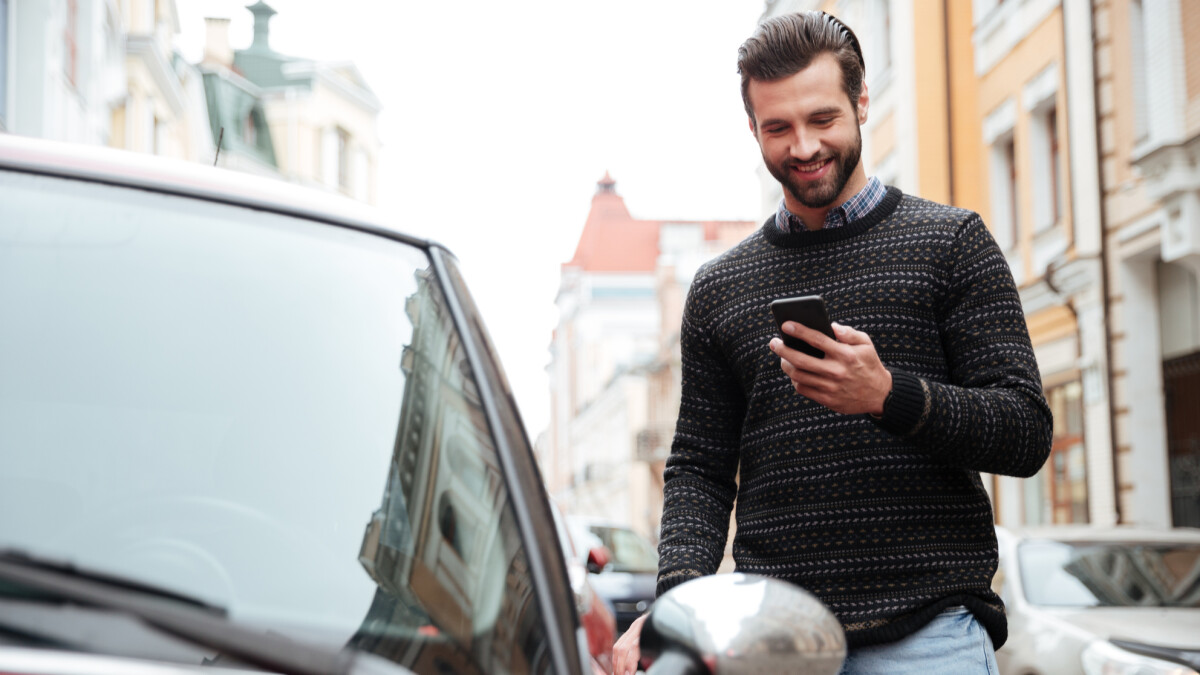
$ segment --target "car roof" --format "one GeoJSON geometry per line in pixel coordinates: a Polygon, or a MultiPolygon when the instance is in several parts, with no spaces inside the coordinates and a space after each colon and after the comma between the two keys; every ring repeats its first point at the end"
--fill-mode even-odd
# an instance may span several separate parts
{"type": "Polygon", "coordinates": [[[1013,528],[997,527],[998,531],[1009,535],[1019,540],[1047,540],[1067,542],[1157,542],[1200,543],[1200,528],[1160,528],[1120,525],[1108,527],[1075,525],[1061,525],[1059,526],[1027,527],[1013,528]]]}
{"type": "Polygon", "coordinates": [[[423,247],[443,247],[428,239],[411,235],[394,226],[393,219],[377,208],[341,195],[273,178],[192,162],[91,145],[54,141],[0,133],[0,168],[84,180],[197,198],[323,221],[383,235],[423,247]]]}

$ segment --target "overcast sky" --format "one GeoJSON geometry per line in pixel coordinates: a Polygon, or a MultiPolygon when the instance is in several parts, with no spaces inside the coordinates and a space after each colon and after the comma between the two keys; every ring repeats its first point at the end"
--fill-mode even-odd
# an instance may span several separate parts
{"type": "MultiPolygon", "coordinates": [[[[635,219],[756,219],[759,215],[758,152],[742,109],[735,63],[737,47],[751,33],[764,7],[762,0],[513,0],[509,2],[406,0],[266,0],[279,12],[271,22],[271,47],[285,54],[327,61],[353,61],[381,101],[379,204],[410,232],[443,242],[457,255],[497,346],[532,438],[548,424],[548,347],[557,317],[554,305],[560,266],[571,257],[599,178],[609,170],[635,219]]],[[[193,63],[202,57],[205,15],[231,18],[231,43],[236,50],[249,46],[253,32],[248,0],[176,0],[182,28],[178,46],[193,63]]]]}

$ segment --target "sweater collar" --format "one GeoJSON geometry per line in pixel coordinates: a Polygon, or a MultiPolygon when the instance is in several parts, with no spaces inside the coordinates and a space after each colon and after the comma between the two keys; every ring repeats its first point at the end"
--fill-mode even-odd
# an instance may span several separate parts
{"type": "Polygon", "coordinates": [[[771,245],[793,248],[838,241],[851,238],[867,231],[892,214],[899,203],[903,193],[897,187],[889,186],[886,193],[876,206],[860,219],[846,225],[837,228],[812,231],[806,230],[794,231],[786,233],[781,231],[777,225],[774,214],[766,221],[761,229],[763,235],[771,245]]]}

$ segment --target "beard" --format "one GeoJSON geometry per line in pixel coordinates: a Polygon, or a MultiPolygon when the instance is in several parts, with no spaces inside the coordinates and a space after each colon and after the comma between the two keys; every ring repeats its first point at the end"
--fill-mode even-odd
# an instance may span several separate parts
{"type": "Polygon", "coordinates": [[[859,162],[862,148],[861,129],[856,123],[856,141],[843,153],[835,153],[804,162],[789,159],[778,165],[771,163],[764,155],[764,162],[772,176],[801,204],[809,208],[824,208],[830,205],[843,191],[859,162]],[[801,181],[795,178],[791,170],[796,165],[831,159],[836,166],[823,178],[813,182],[801,181]]]}

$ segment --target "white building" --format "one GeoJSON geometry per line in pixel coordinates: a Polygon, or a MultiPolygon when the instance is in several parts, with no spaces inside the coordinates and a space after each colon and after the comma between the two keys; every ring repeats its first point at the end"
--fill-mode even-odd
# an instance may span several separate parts
{"type": "Polygon", "coordinates": [[[600,182],[573,258],[563,265],[557,304],[560,316],[550,349],[551,419],[549,430],[538,441],[539,462],[550,493],[568,512],[626,523],[656,541],[661,510],[662,468],[678,409],[678,337],[683,297],[698,266],[746,235],[756,224],[744,221],[662,221],[634,219],[615,188],[615,181],[607,174],[600,182]]]}
{"type": "Polygon", "coordinates": [[[104,145],[189,160],[210,158],[213,148],[206,134],[197,133],[208,124],[199,72],[179,58],[173,42],[180,29],[174,0],[0,0],[0,128],[9,132],[65,141],[104,145]]]}
{"type": "Polygon", "coordinates": [[[120,106],[125,97],[125,34],[124,21],[116,3],[106,0],[1,0],[0,8],[0,125],[9,132],[58,140],[96,144],[109,144],[114,110],[120,106]]]}

